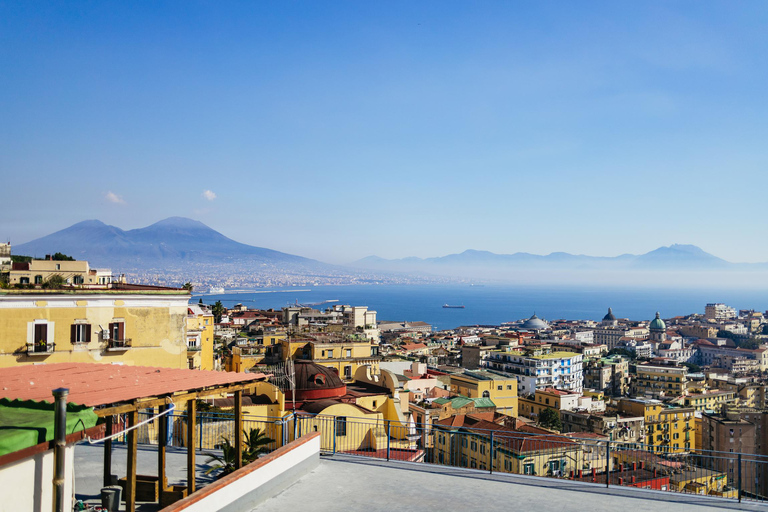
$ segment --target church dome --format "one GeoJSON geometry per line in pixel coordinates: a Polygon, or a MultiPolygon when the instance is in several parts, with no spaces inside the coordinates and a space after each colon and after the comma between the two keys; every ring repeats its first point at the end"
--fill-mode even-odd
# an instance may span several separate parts
{"type": "Polygon", "coordinates": [[[652,330],[658,330],[665,331],[666,329],[666,325],[664,321],[660,318],[660,314],[661,313],[657,312],[656,313],[655,319],[650,322],[649,329],[652,330]]]}
{"type": "Polygon", "coordinates": [[[548,324],[544,321],[537,317],[534,313],[531,317],[522,324],[522,328],[526,329],[535,330],[543,330],[549,328],[548,324]]]}
{"type": "MultiPolygon", "coordinates": [[[[296,400],[312,400],[328,398],[336,398],[346,394],[346,386],[333,369],[317,364],[311,361],[301,360],[295,360],[294,363],[295,374],[296,400]]],[[[291,399],[291,391],[286,389],[286,398],[291,399]]]]}
{"type": "Polygon", "coordinates": [[[603,317],[603,322],[613,321],[617,320],[616,319],[612,312],[612,308],[609,307],[608,309],[608,313],[603,317]]]}

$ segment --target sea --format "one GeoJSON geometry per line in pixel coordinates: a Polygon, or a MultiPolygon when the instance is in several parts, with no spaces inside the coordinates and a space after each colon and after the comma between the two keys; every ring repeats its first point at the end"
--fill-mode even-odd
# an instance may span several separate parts
{"type": "Polygon", "coordinates": [[[762,290],[706,289],[635,288],[567,286],[563,287],[453,284],[449,285],[364,285],[296,287],[234,291],[221,294],[193,294],[195,303],[200,296],[207,305],[220,300],[226,308],[239,303],[255,309],[281,308],[288,305],[301,304],[321,309],[337,304],[364,306],[376,311],[378,321],[423,321],[432,325],[435,331],[473,325],[495,325],[527,318],[534,314],[546,320],[601,320],[610,306],[616,318],[627,318],[631,320],[652,320],[657,311],[665,318],[704,312],[706,303],[721,302],[738,309],[751,309],[764,312],[768,309],[768,293],[762,290]],[[446,304],[465,308],[442,308],[446,304]]]}

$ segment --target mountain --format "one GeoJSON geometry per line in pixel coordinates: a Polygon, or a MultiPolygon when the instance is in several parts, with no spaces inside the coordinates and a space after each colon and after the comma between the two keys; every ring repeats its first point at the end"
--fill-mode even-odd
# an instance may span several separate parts
{"type": "Polygon", "coordinates": [[[551,271],[621,271],[625,272],[640,271],[675,271],[744,270],[765,270],[766,264],[734,264],[710,254],[695,246],[675,244],[667,247],[662,247],[641,255],[624,254],[614,257],[599,257],[556,252],[546,255],[539,255],[521,252],[510,254],[498,254],[487,251],[470,250],[440,257],[422,258],[413,257],[389,260],[373,256],[366,257],[349,265],[354,267],[388,271],[445,273],[470,276],[493,275],[506,271],[546,270],[551,271]]]}
{"type": "Polygon", "coordinates": [[[222,263],[240,261],[268,264],[289,264],[309,266],[325,265],[317,261],[264,248],[239,243],[195,220],[179,217],[172,217],[143,228],[126,231],[97,220],[84,221],[62,230],[13,248],[15,254],[27,255],[39,257],[57,252],[61,252],[90,262],[92,266],[144,268],[186,263],[222,263]]]}

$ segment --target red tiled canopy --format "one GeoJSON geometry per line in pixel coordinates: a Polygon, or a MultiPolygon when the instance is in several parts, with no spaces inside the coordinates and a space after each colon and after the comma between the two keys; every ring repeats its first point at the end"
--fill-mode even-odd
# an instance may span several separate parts
{"type": "Polygon", "coordinates": [[[219,386],[257,381],[263,379],[266,375],[253,373],[248,374],[227,372],[91,363],[58,363],[39,365],[25,365],[0,369],[0,398],[53,402],[52,389],[69,388],[68,402],[94,407],[116,404],[142,398],[168,395],[179,392],[199,390],[219,386]]]}

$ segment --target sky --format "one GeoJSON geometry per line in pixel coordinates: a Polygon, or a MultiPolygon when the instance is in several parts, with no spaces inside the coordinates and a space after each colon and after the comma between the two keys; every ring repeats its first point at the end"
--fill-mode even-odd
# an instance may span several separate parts
{"type": "Polygon", "coordinates": [[[447,1],[329,2],[24,2],[0,0],[0,239],[20,244],[91,218],[126,229],[143,227],[170,216],[192,217],[241,242],[336,263],[346,263],[372,254],[387,258],[440,256],[469,249],[544,254],[556,251],[603,256],[644,252],[675,243],[694,244],[731,262],[768,262],[768,237],[764,237],[764,201],[768,179],[768,3],[713,1],[576,2],[564,1],[470,2],[447,1]]]}

